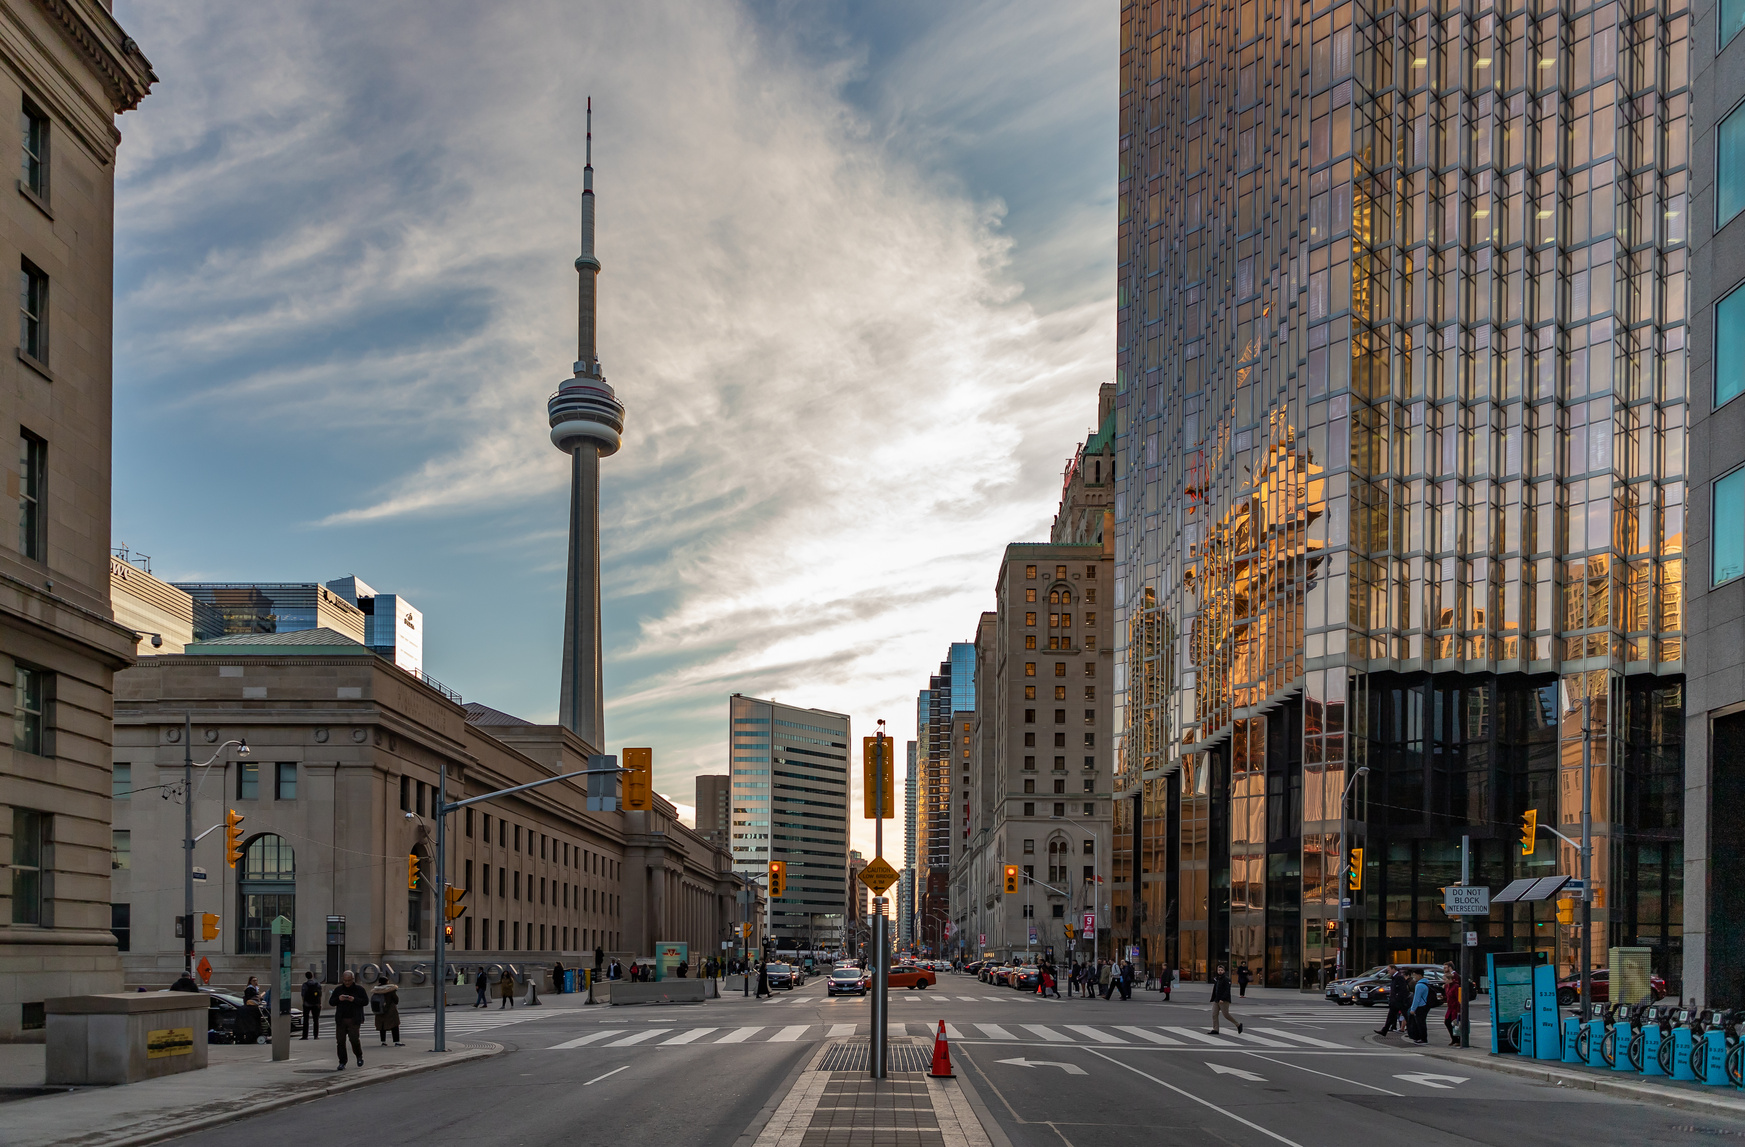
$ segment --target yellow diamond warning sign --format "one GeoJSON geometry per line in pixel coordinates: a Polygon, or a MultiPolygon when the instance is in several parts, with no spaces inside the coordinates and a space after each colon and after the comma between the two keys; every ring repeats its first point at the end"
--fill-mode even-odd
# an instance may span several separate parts
{"type": "Polygon", "coordinates": [[[859,874],[858,879],[869,887],[875,895],[882,896],[889,887],[898,880],[898,872],[881,857],[875,857],[859,874]]]}

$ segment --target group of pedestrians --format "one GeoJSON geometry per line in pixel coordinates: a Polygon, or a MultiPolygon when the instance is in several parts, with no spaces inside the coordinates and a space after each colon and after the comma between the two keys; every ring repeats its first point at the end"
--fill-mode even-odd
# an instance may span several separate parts
{"type": "Polygon", "coordinates": [[[1130,1000],[1136,974],[1132,962],[1103,959],[1095,962],[1074,962],[1067,973],[1068,998],[1077,997],[1088,1000],[1094,998],[1109,999],[1118,993],[1122,1000],[1130,1000]]]}
{"type": "MultiPolygon", "coordinates": [[[[398,988],[383,975],[368,989],[358,983],[354,973],[348,970],[342,973],[340,982],[327,997],[326,1003],[333,1011],[332,1019],[338,1055],[338,1070],[344,1070],[348,1062],[348,1048],[358,1067],[363,1067],[361,1032],[365,1010],[372,1013],[381,1046],[387,1046],[391,1037],[393,1045],[401,1048],[398,988]]],[[[301,989],[304,1019],[303,1039],[319,1038],[319,1020],[322,1007],[322,986],[312,971],[307,974],[301,989]]]]}
{"type": "MultiPolygon", "coordinates": [[[[1388,1012],[1383,1028],[1377,1030],[1376,1035],[1387,1036],[1393,1034],[1397,1022],[1409,1040],[1416,1045],[1427,1045],[1427,1016],[1431,1007],[1432,987],[1430,981],[1420,969],[1407,970],[1391,964],[1387,970],[1389,975],[1388,1012]]],[[[1458,1025],[1464,986],[1460,976],[1452,964],[1444,964],[1442,980],[1445,1004],[1443,1019],[1452,1047],[1459,1044],[1458,1025]]]]}

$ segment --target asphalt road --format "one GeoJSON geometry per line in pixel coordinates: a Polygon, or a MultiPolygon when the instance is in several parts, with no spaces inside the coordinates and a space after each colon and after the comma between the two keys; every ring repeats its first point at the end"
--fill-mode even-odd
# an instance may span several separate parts
{"type": "MultiPolygon", "coordinates": [[[[1104,1147],[1233,1144],[1243,1147],[1439,1147],[1443,1144],[1539,1145],[1696,1143],[1745,1136],[1745,1123],[1576,1092],[1420,1056],[1405,1044],[1378,1047],[1368,1038],[1382,1012],[1340,1008],[1290,992],[1235,1001],[1246,1032],[1209,1038],[1205,985],[1186,985],[1169,1004],[1142,992],[1131,1001],[1044,1000],[948,975],[932,990],[892,994],[893,1033],[918,1038],[947,1022],[957,1072],[974,1088],[1012,1147],[1104,1147]]],[[[826,999],[821,979],[767,1003],[733,996],[703,1005],[623,1008],[553,1006],[513,1011],[451,1010],[450,1038],[486,1038],[506,1045],[507,1054],[451,1070],[431,1072],[256,1117],[176,1141],[183,1144],[250,1145],[491,1143],[509,1145],[733,1145],[823,1041],[867,1033],[867,1003],[859,998],[826,999]]],[[[407,1042],[428,1042],[428,1014],[407,1016],[407,1042]]]]}

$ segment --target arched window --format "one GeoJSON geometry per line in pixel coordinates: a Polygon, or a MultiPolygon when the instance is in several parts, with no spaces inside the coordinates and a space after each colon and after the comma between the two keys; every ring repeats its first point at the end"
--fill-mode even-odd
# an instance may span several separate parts
{"type": "Polygon", "coordinates": [[[276,948],[272,931],[273,921],[282,916],[295,923],[295,873],[294,850],[283,838],[273,834],[261,834],[247,844],[239,870],[239,914],[240,926],[238,952],[243,953],[271,954],[276,948]]]}

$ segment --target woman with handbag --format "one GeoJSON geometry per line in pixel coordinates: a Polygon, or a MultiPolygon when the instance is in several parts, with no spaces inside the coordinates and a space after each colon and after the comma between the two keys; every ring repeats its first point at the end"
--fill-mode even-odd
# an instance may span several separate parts
{"type": "Polygon", "coordinates": [[[400,1023],[397,986],[391,983],[383,975],[370,992],[370,1003],[381,1042],[385,1046],[391,1033],[395,1047],[403,1046],[400,1037],[400,1023]]]}

